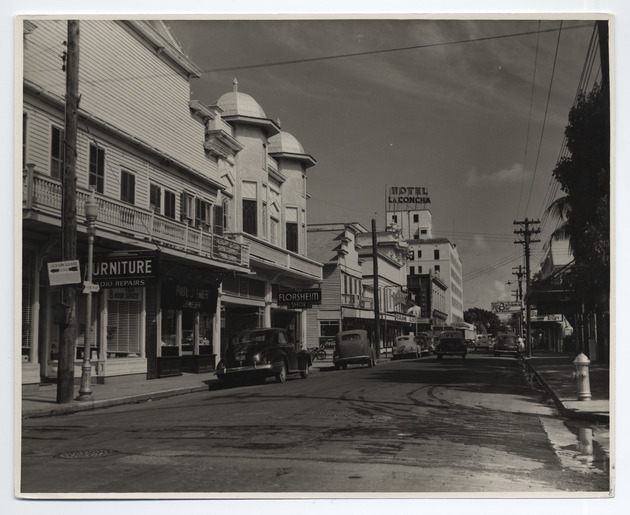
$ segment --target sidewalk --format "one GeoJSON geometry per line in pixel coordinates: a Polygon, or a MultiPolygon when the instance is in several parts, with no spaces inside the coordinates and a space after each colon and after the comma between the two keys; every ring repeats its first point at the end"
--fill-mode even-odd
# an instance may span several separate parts
{"type": "Polygon", "coordinates": [[[591,400],[585,401],[577,401],[577,382],[572,376],[574,369],[573,361],[576,357],[571,354],[541,354],[524,360],[525,364],[537,378],[553,399],[562,415],[568,418],[581,419],[609,423],[610,419],[609,378],[609,365],[594,362],[590,364],[589,369],[591,400]]]}
{"type": "MultiPolygon", "coordinates": [[[[214,384],[219,383],[214,372],[203,374],[185,373],[181,376],[147,380],[143,377],[122,378],[101,384],[92,384],[93,401],[75,401],[65,404],[56,404],[56,384],[41,385],[38,391],[22,393],[22,418],[31,418],[66,414],[93,409],[144,402],[154,399],[161,399],[195,392],[206,391],[214,384]]],[[[329,368],[333,366],[331,356],[323,361],[314,361],[310,372],[317,372],[322,368],[329,368]]],[[[75,398],[78,394],[78,386],[75,386],[75,398]]]]}

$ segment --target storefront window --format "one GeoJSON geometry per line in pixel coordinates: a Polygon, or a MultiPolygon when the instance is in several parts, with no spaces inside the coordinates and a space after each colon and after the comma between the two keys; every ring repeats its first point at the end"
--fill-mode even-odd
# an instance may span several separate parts
{"type": "Polygon", "coordinates": [[[164,355],[165,346],[172,352],[173,348],[177,349],[178,342],[176,336],[176,310],[172,309],[162,309],[162,319],[161,336],[162,354],[164,355]]]}
{"type": "Polygon", "coordinates": [[[339,323],[338,319],[333,321],[320,321],[320,336],[324,336],[333,337],[339,332],[339,323]]]}
{"type": "Polygon", "coordinates": [[[108,358],[135,357],[140,356],[140,341],[142,314],[142,302],[143,288],[115,288],[108,291],[107,317],[107,350],[108,358]]]}

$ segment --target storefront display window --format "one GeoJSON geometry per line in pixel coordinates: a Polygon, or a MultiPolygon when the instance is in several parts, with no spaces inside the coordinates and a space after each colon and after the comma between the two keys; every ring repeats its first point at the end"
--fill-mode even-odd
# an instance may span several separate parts
{"type": "Polygon", "coordinates": [[[107,318],[106,336],[107,340],[107,358],[135,357],[140,356],[142,311],[142,300],[143,290],[139,288],[116,288],[108,290],[107,318]]]}

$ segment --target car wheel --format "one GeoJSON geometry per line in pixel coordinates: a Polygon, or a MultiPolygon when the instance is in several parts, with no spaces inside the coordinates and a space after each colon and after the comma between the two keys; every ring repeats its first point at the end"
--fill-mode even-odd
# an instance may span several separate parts
{"type": "Polygon", "coordinates": [[[279,383],[284,383],[286,380],[287,376],[287,372],[286,367],[284,363],[282,363],[280,372],[276,375],[276,381],[279,383]]]}
{"type": "Polygon", "coordinates": [[[301,378],[306,379],[308,378],[309,374],[309,368],[308,364],[306,364],[306,368],[301,370],[300,372],[301,378]]]}

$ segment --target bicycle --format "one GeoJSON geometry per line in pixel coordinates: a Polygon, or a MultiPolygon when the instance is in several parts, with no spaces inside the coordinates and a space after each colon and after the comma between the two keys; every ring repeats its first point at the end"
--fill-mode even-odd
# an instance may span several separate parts
{"type": "Polygon", "coordinates": [[[319,359],[320,360],[325,360],[327,356],[327,354],[325,350],[321,347],[312,347],[307,349],[311,356],[313,360],[319,359]]]}

